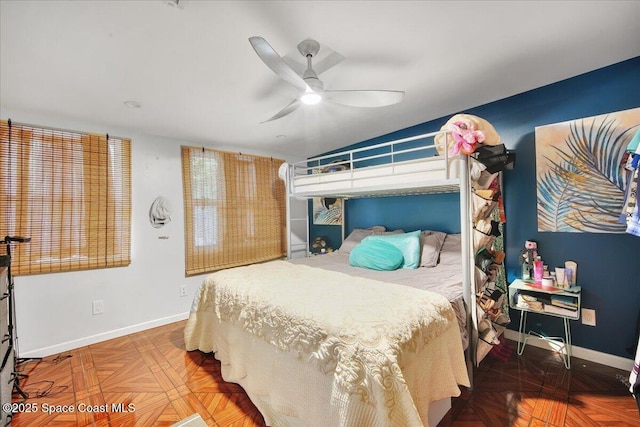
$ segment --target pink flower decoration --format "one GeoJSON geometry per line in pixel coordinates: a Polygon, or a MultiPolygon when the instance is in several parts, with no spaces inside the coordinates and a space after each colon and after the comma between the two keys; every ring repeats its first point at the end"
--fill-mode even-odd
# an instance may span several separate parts
{"type": "Polygon", "coordinates": [[[477,144],[483,142],[485,138],[484,132],[475,129],[475,124],[470,121],[468,122],[458,121],[449,125],[449,129],[452,133],[454,139],[454,143],[451,147],[449,153],[451,155],[455,155],[459,153],[466,154],[470,154],[474,152],[477,144]]]}

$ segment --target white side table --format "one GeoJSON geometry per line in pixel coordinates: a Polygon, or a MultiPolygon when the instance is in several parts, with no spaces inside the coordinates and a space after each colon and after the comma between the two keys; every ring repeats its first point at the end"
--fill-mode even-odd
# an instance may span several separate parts
{"type": "Polygon", "coordinates": [[[561,345],[563,359],[566,368],[570,370],[571,346],[571,339],[570,320],[578,320],[580,316],[581,304],[581,286],[576,286],[566,289],[537,286],[533,281],[517,279],[509,285],[509,306],[513,309],[520,311],[520,317],[517,352],[518,356],[522,354],[529,338],[535,337],[561,345]],[[528,312],[535,312],[544,315],[563,318],[564,327],[564,337],[550,337],[544,336],[534,331],[525,332],[528,312]]]}

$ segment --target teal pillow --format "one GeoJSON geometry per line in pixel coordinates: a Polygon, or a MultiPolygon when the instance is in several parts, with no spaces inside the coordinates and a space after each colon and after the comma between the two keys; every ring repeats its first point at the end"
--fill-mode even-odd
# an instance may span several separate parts
{"type": "Polygon", "coordinates": [[[389,271],[398,269],[402,265],[404,260],[402,253],[397,247],[390,243],[384,241],[374,240],[368,241],[364,240],[352,249],[349,255],[349,259],[350,265],[375,270],[389,271]]]}
{"type": "Polygon", "coordinates": [[[421,231],[417,230],[412,232],[400,234],[378,235],[367,236],[363,241],[374,240],[390,243],[400,250],[403,256],[404,260],[402,268],[415,269],[420,265],[420,237],[421,231]]]}

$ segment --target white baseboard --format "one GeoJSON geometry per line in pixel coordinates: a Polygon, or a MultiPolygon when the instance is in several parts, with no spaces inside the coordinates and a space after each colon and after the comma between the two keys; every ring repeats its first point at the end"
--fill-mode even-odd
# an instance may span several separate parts
{"type": "MultiPolygon", "coordinates": [[[[630,372],[632,369],[634,364],[634,360],[601,352],[572,345],[572,355],[575,357],[587,360],[604,365],[624,370],[630,372]]],[[[547,341],[536,337],[530,337],[527,341],[527,345],[532,345],[541,348],[552,350],[554,350],[547,341]]],[[[518,342],[518,331],[507,329],[503,332],[506,338],[518,342]]]]}
{"type": "Polygon", "coordinates": [[[179,314],[133,325],[127,327],[105,332],[75,340],[62,343],[25,352],[21,352],[16,356],[19,358],[38,358],[45,357],[104,341],[164,325],[180,321],[188,318],[189,313],[179,314]]]}

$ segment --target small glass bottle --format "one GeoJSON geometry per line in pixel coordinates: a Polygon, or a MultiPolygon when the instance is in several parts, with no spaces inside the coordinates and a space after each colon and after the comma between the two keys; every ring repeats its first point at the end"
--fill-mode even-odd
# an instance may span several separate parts
{"type": "Polygon", "coordinates": [[[531,278],[531,267],[529,263],[525,260],[524,260],[522,264],[522,279],[525,280],[530,280],[531,278]]]}

